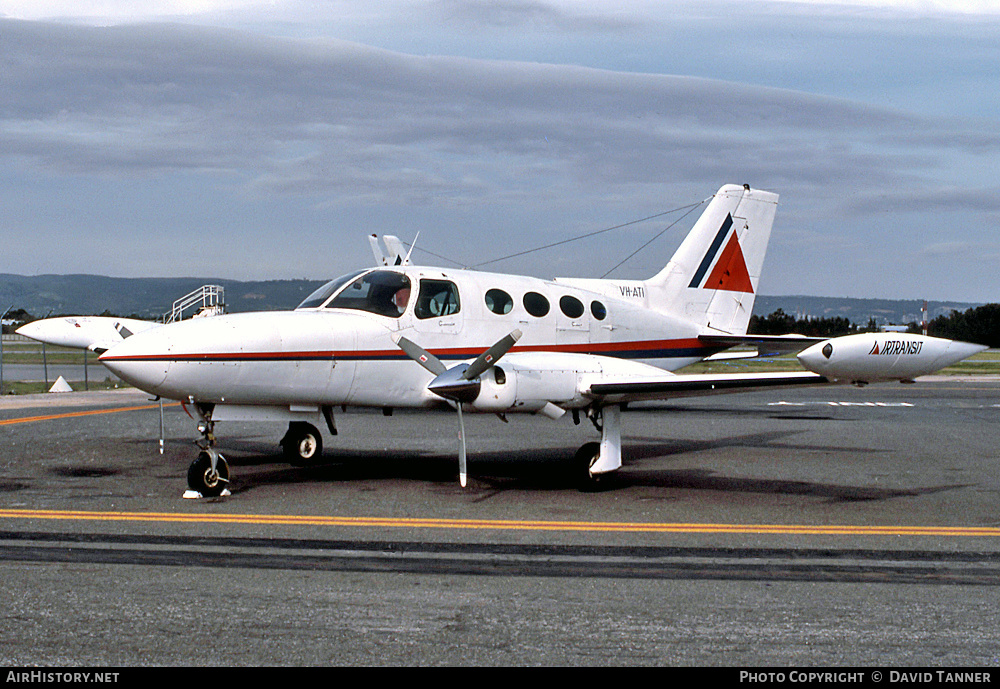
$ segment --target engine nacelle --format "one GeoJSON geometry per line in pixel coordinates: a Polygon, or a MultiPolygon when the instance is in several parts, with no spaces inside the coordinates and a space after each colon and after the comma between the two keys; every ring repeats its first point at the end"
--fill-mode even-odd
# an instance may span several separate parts
{"type": "Polygon", "coordinates": [[[863,333],[831,339],[812,345],[797,356],[803,366],[809,370],[832,379],[849,380],[853,382],[898,381],[911,381],[918,376],[927,375],[988,348],[981,345],[905,333],[863,333]]]}
{"type": "Polygon", "coordinates": [[[520,353],[509,355],[481,377],[482,384],[478,397],[468,405],[477,411],[494,413],[517,412],[533,413],[545,410],[551,403],[563,409],[584,406],[587,401],[580,392],[582,376],[602,371],[601,358],[581,355],[563,356],[556,353],[520,353]]]}

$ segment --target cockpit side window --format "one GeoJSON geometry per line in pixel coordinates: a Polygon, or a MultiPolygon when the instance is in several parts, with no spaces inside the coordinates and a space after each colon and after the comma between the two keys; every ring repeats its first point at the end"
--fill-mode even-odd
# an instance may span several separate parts
{"type": "Polygon", "coordinates": [[[411,285],[409,278],[405,275],[387,270],[376,270],[358,278],[345,288],[327,304],[325,308],[340,308],[358,310],[394,318],[399,318],[408,304],[411,285]]]}
{"type": "Polygon", "coordinates": [[[420,293],[415,308],[415,314],[418,319],[425,319],[451,315],[459,312],[460,308],[459,292],[455,284],[449,281],[441,280],[421,279],[420,284],[420,293]]]}

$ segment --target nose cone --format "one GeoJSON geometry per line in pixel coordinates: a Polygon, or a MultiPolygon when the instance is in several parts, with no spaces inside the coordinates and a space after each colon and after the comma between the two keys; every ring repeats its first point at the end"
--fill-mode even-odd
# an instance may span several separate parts
{"type": "Polygon", "coordinates": [[[830,369],[834,346],[831,340],[827,340],[822,342],[812,345],[798,354],[797,358],[805,368],[816,373],[824,374],[830,369]]]}
{"type": "Polygon", "coordinates": [[[168,325],[133,335],[110,349],[99,357],[100,362],[121,379],[141,390],[158,395],[162,393],[160,389],[169,371],[170,361],[171,339],[168,325]]]}

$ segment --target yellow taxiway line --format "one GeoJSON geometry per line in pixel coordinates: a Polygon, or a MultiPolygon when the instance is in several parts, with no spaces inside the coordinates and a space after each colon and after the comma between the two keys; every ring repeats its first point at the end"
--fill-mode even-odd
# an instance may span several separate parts
{"type": "Polygon", "coordinates": [[[121,521],[253,525],[315,526],[401,528],[548,531],[587,531],[591,532],[783,535],[915,536],[1000,537],[1000,528],[991,527],[809,525],[658,523],[459,519],[423,518],[359,517],[311,515],[195,514],[151,512],[113,512],[58,510],[0,509],[0,519],[76,520],[81,521],[121,521]]]}
{"type": "MultiPolygon", "coordinates": [[[[34,416],[0,420],[0,426],[60,419],[102,414],[152,409],[160,408],[158,404],[146,405],[123,407],[78,411],[47,415],[34,416]]],[[[176,406],[180,404],[179,402],[170,402],[163,405],[165,408],[169,406],[176,406]]]]}

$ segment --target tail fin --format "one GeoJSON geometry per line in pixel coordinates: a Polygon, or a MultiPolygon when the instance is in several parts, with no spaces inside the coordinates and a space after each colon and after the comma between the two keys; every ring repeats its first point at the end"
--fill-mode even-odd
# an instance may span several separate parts
{"type": "Polygon", "coordinates": [[[751,190],[749,186],[727,185],[719,190],[664,269],[645,283],[651,304],[659,310],[694,322],[706,330],[745,335],[750,317],[779,196],[770,192],[751,190]]]}

